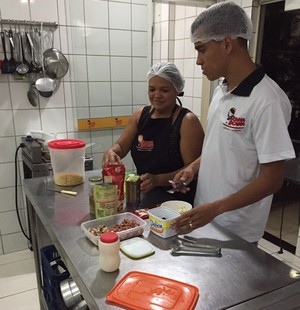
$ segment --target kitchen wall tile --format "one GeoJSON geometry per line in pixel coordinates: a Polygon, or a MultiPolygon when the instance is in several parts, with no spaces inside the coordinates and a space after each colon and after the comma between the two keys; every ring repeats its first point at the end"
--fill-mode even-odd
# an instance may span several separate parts
{"type": "Polygon", "coordinates": [[[73,132],[78,130],[77,122],[77,118],[75,114],[75,110],[72,108],[67,108],[66,111],[66,121],[67,131],[68,133],[73,132]]]}
{"type": "Polygon", "coordinates": [[[10,83],[10,88],[12,103],[13,109],[34,109],[34,108],[30,103],[27,97],[27,93],[29,89],[29,83],[27,82],[16,82],[14,83],[10,83]]]}
{"type": "Polygon", "coordinates": [[[159,20],[164,21],[168,21],[169,19],[169,4],[167,3],[161,3],[161,19],[159,20]]]}
{"type": "Polygon", "coordinates": [[[197,16],[204,11],[205,11],[206,8],[200,6],[198,7],[197,8],[197,16]]]}
{"type": "Polygon", "coordinates": [[[70,65],[69,68],[70,76],[73,81],[86,81],[87,79],[87,69],[86,56],[74,55],[70,55],[69,58],[70,65]]]}
{"type": "Polygon", "coordinates": [[[162,41],[161,44],[161,50],[160,57],[163,59],[167,59],[172,58],[171,54],[170,56],[171,50],[169,50],[169,41],[165,40],[167,41],[162,41]]]}
{"type": "Polygon", "coordinates": [[[90,106],[107,106],[111,107],[111,94],[110,83],[108,82],[91,82],[90,81],[89,86],[90,106]]]}
{"type": "Polygon", "coordinates": [[[2,238],[4,253],[5,254],[11,253],[17,251],[28,249],[28,242],[21,232],[16,233],[7,235],[3,235],[2,238]]]}
{"type": "Polygon", "coordinates": [[[130,4],[125,3],[121,3],[109,2],[109,26],[110,28],[119,29],[124,29],[129,30],[131,27],[131,17],[130,4]]]}
{"type": "Polygon", "coordinates": [[[165,21],[161,23],[161,38],[162,42],[164,40],[168,40],[169,38],[169,25],[168,21],[165,21]]]}
{"type": "Polygon", "coordinates": [[[184,59],[176,59],[174,62],[178,69],[181,73],[182,75],[184,72],[184,59]]]}
{"type": "Polygon", "coordinates": [[[105,152],[105,150],[109,148],[113,143],[112,136],[112,130],[110,129],[107,129],[103,130],[96,130],[91,132],[91,136],[92,140],[95,144],[96,145],[92,146],[93,152],[99,153],[100,152],[105,152]]]}
{"type": "Polygon", "coordinates": [[[75,108],[78,107],[87,107],[89,104],[88,84],[87,82],[73,82],[71,83],[70,84],[71,92],[71,96],[70,97],[66,95],[67,102],[71,101],[70,104],[71,105],[66,104],[67,106],[71,106],[75,108]]]}
{"type": "Polygon", "coordinates": [[[185,76],[183,77],[188,77],[192,78],[194,77],[194,73],[196,65],[196,63],[195,59],[184,59],[184,71],[181,73],[185,76]]]}
{"type": "Polygon", "coordinates": [[[67,41],[68,45],[67,52],[69,54],[79,54],[77,55],[85,54],[87,53],[86,48],[85,37],[85,33],[84,28],[80,27],[68,27],[67,30],[67,41]]]}
{"type": "Polygon", "coordinates": [[[195,60],[195,64],[194,77],[197,78],[202,78],[203,76],[201,68],[201,66],[198,66],[196,63],[196,57],[195,60]]]}
{"type": "Polygon", "coordinates": [[[110,30],[110,55],[115,56],[131,56],[131,31],[121,30],[110,30]]]}
{"type": "Polygon", "coordinates": [[[197,15],[196,16],[197,12],[197,8],[195,6],[191,6],[187,5],[185,9],[185,18],[193,17],[195,19],[197,15]]]}
{"type": "Polygon", "coordinates": [[[108,30],[106,29],[102,29],[86,28],[86,36],[87,54],[90,55],[109,55],[109,37],[108,30]]]}
{"type": "Polygon", "coordinates": [[[131,58],[129,57],[111,57],[111,81],[130,81],[132,80],[131,67],[131,58]]]}
{"type": "Polygon", "coordinates": [[[159,41],[157,42],[153,42],[152,45],[152,55],[153,61],[159,59],[160,59],[161,55],[161,42],[159,41]]]}
{"type": "Polygon", "coordinates": [[[15,185],[14,170],[14,163],[12,162],[10,163],[1,163],[0,166],[0,174],[1,176],[5,176],[5,178],[0,178],[0,188],[2,188],[11,187],[15,185]]]}
{"type": "Polygon", "coordinates": [[[84,26],[84,4],[83,0],[65,0],[66,5],[65,9],[66,17],[66,24],[72,26],[84,26]]]}
{"type": "Polygon", "coordinates": [[[77,118],[80,119],[89,118],[90,116],[89,108],[85,108],[79,107],[76,109],[77,114],[77,118]]]}
{"type": "MultiPolygon", "coordinates": [[[[147,90],[148,92],[148,83],[146,82],[134,82],[133,85],[133,106],[143,106],[149,104],[148,95],[147,90]]],[[[134,107],[134,111],[135,109],[137,107],[134,107]]]]}
{"type": "Polygon", "coordinates": [[[10,136],[14,136],[15,135],[13,117],[12,112],[9,110],[0,110],[0,137],[10,136]]]}
{"type": "Polygon", "coordinates": [[[148,25],[148,19],[144,17],[147,16],[147,6],[143,5],[134,5],[133,3],[132,8],[132,30],[134,30],[147,31],[148,25]]]}
{"type": "Polygon", "coordinates": [[[193,107],[192,111],[199,117],[201,116],[201,99],[199,98],[193,98],[193,107]]]}
{"type": "Polygon", "coordinates": [[[194,44],[193,44],[190,39],[191,31],[191,26],[195,19],[195,17],[191,17],[193,18],[189,18],[185,19],[184,32],[184,38],[186,38],[190,40],[190,44],[192,44],[194,48],[194,44]]]}
{"type": "Polygon", "coordinates": [[[194,87],[192,96],[195,97],[201,98],[202,96],[202,79],[198,79],[194,78],[194,87]]]}
{"type": "Polygon", "coordinates": [[[175,60],[177,58],[183,58],[184,56],[185,43],[184,40],[175,40],[174,52],[174,56],[175,60]]]}
{"type": "Polygon", "coordinates": [[[47,98],[48,97],[39,96],[40,108],[40,109],[49,108],[61,108],[65,106],[64,97],[64,93],[63,84],[61,83],[56,87],[58,88],[54,91],[52,96],[47,98]]]}
{"type": "Polygon", "coordinates": [[[159,23],[155,23],[153,26],[152,41],[152,42],[156,42],[161,40],[161,24],[159,23]]]}
{"type": "Polygon", "coordinates": [[[38,1],[34,1],[30,2],[31,20],[41,21],[58,22],[57,0],[40,0],[38,1]]]}
{"type": "Polygon", "coordinates": [[[191,58],[195,59],[196,57],[196,51],[194,47],[194,44],[191,43],[190,39],[185,39],[184,42],[185,49],[184,50],[184,58],[191,58]]]}
{"type": "Polygon", "coordinates": [[[0,140],[0,151],[1,149],[0,156],[0,163],[10,162],[14,161],[14,157],[15,153],[17,146],[16,148],[15,138],[13,137],[1,137],[0,140]]]}
{"type": "Polygon", "coordinates": [[[185,96],[187,96],[192,97],[193,95],[193,79],[189,78],[185,78],[185,85],[184,92],[185,96]]]}
{"type": "MultiPolygon", "coordinates": [[[[147,1],[149,0],[132,0],[132,3],[141,4],[145,4],[145,6],[148,2],[147,1]]],[[[129,0],[127,1],[131,2],[129,0]]]]}
{"type": "Polygon", "coordinates": [[[146,81],[147,79],[147,74],[150,69],[150,67],[149,60],[146,58],[133,58],[132,61],[133,80],[134,81],[146,81]]]}
{"type": "MultiPolygon", "coordinates": [[[[0,91],[1,97],[0,110],[5,109],[11,109],[11,103],[10,98],[9,85],[6,83],[0,83],[0,91]]],[[[2,57],[1,59],[3,59],[2,57]]]]}
{"type": "Polygon", "coordinates": [[[70,45],[68,41],[69,39],[69,33],[71,32],[70,28],[72,27],[68,27],[60,26],[56,31],[56,33],[59,32],[60,42],[60,50],[68,59],[69,50],[69,45],[70,45]]]}
{"type": "Polygon", "coordinates": [[[148,53],[148,34],[145,32],[132,32],[132,56],[142,56],[147,57],[148,53]]]}
{"type": "Polygon", "coordinates": [[[65,133],[66,131],[66,121],[65,110],[63,109],[43,109],[45,110],[41,111],[41,116],[42,130],[49,133],[65,133]],[[55,122],[52,121],[55,120],[55,122]]]}
{"type": "Polygon", "coordinates": [[[112,106],[128,105],[132,104],[132,96],[131,83],[129,82],[112,82],[112,106]]]}
{"type": "Polygon", "coordinates": [[[111,78],[110,74],[110,70],[109,57],[107,56],[89,56],[87,57],[88,69],[88,80],[91,81],[109,81],[111,78]]]}
{"type": "Polygon", "coordinates": [[[112,109],[112,115],[116,116],[131,115],[132,115],[132,105],[128,106],[113,106],[112,109]]]}
{"type": "Polygon", "coordinates": [[[186,16],[186,6],[184,5],[176,5],[175,12],[175,20],[177,20],[184,19],[186,16]]]}
{"type": "Polygon", "coordinates": [[[66,20],[66,2],[64,1],[57,1],[58,11],[58,22],[61,28],[62,25],[66,25],[67,21],[66,20]]]}
{"type": "Polygon", "coordinates": [[[94,153],[93,156],[93,166],[94,170],[102,170],[102,161],[103,153],[94,153]]]}
{"type": "Polygon", "coordinates": [[[185,20],[183,19],[179,20],[176,20],[175,23],[175,40],[180,39],[186,38],[185,37],[185,20]]]}
{"type": "MultiPolygon", "coordinates": [[[[7,74],[0,74],[0,83],[3,83],[1,82],[6,83],[7,83],[9,79],[9,75],[7,74]]],[[[4,56],[2,52],[1,57],[1,59],[3,59],[3,55],[4,56]]]]}
{"type": "Polygon", "coordinates": [[[111,111],[111,107],[91,107],[90,110],[90,117],[94,117],[92,118],[99,117],[109,117],[113,116],[111,111]]]}
{"type": "Polygon", "coordinates": [[[193,98],[191,97],[187,97],[185,96],[183,100],[182,98],[182,102],[183,106],[184,107],[190,110],[191,111],[193,111],[193,98]]]}
{"type": "Polygon", "coordinates": [[[6,19],[25,20],[30,20],[30,15],[28,2],[20,2],[20,0],[1,0],[1,9],[2,19],[6,19]]]}
{"type": "Polygon", "coordinates": [[[93,27],[108,28],[108,3],[107,1],[103,1],[85,0],[85,26],[88,27],[93,27]]]}
{"type": "Polygon", "coordinates": [[[13,110],[15,126],[16,134],[17,135],[26,135],[27,132],[31,130],[41,130],[42,128],[41,129],[40,115],[38,110],[15,110],[14,112],[13,110]],[[26,122],[23,121],[26,119],[26,122]]]}

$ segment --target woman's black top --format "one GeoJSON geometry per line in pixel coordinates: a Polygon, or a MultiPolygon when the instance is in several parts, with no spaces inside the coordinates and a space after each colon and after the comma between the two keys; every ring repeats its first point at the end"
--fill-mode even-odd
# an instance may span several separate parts
{"type": "MultiPolygon", "coordinates": [[[[184,165],[180,150],[180,130],[183,118],[190,110],[182,108],[173,123],[172,122],[173,114],[178,106],[176,105],[170,118],[161,118],[155,119],[151,118],[151,106],[147,106],[143,108],[140,119],[138,123],[138,130],[131,147],[131,154],[139,175],[146,173],[157,174],[161,174],[175,171],[183,167],[184,165]]],[[[183,200],[192,203],[195,195],[196,181],[194,181],[188,186],[192,188],[187,194],[178,193],[170,194],[165,192],[171,187],[159,187],[145,194],[150,202],[157,204],[167,200],[183,200]],[[149,198],[154,195],[156,197],[149,198]]]]}

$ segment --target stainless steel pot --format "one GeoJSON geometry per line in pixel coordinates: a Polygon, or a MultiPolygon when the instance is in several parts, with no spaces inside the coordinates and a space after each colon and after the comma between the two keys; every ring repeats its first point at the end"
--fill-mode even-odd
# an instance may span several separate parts
{"type": "Polygon", "coordinates": [[[66,306],[69,308],[77,305],[83,300],[80,292],[75,282],[72,278],[70,278],[63,280],[60,284],[60,289],[63,300],[66,306]]]}

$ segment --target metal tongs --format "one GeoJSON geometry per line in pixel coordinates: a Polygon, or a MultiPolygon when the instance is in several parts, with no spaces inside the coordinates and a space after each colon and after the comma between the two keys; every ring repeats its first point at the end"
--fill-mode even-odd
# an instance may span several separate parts
{"type": "Polygon", "coordinates": [[[182,237],[184,238],[178,237],[173,242],[170,247],[171,251],[172,254],[179,255],[191,255],[212,256],[221,257],[221,248],[222,247],[213,245],[201,244],[198,239],[191,236],[184,235],[186,236],[182,237]]]}

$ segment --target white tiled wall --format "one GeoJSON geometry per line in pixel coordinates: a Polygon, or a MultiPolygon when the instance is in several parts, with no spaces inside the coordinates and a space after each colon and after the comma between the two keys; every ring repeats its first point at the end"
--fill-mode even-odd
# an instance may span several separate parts
{"type": "MultiPolygon", "coordinates": [[[[58,88],[50,98],[39,97],[39,106],[33,108],[27,99],[28,81],[16,81],[13,76],[0,74],[0,227],[0,255],[28,248],[27,241],[20,229],[15,208],[15,191],[14,158],[22,137],[31,130],[41,130],[48,133],[56,133],[58,138],[78,138],[97,143],[88,149],[94,160],[94,169],[99,169],[103,151],[119,136],[121,130],[106,130],[87,132],[77,132],[77,118],[131,115],[136,106],[148,104],[146,74],[151,64],[151,46],[149,30],[151,25],[148,12],[151,8],[151,0],[120,0],[116,1],[98,0],[34,0],[0,0],[1,19],[6,19],[51,22],[58,22],[58,27],[54,34],[54,47],[58,49],[67,57],[70,66],[67,74],[62,80],[58,88]]],[[[18,182],[18,204],[22,223],[27,233],[26,207],[21,187],[22,167],[20,160],[18,173],[21,177],[18,182]]],[[[128,155],[124,162],[128,169],[133,169],[132,159],[128,155]]],[[[0,59],[3,59],[2,43],[0,45],[0,59]]]]}

